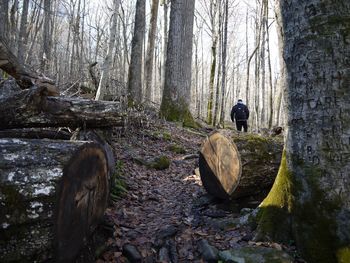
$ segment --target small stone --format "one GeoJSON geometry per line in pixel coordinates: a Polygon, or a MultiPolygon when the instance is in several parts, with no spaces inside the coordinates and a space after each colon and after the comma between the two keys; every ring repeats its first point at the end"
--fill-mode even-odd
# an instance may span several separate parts
{"type": "Polygon", "coordinates": [[[170,262],[169,252],[167,248],[166,247],[162,247],[159,251],[159,261],[162,262],[170,262]]]}
{"type": "Polygon", "coordinates": [[[223,251],[219,252],[219,258],[225,262],[236,263],[245,263],[245,259],[243,258],[232,255],[230,251],[223,251]]]}
{"type": "Polygon", "coordinates": [[[123,246],[123,255],[132,263],[137,263],[141,262],[142,258],[141,254],[139,252],[135,246],[128,244],[127,244],[123,246]]]}
{"type": "Polygon", "coordinates": [[[203,260],[204,260],[210,263],[216,263],[218,260],[218,250],[210,245],[207,240],[203,239],[201,240],[200,240],[198,244],[199,250],[202,256],[203,260]]]}

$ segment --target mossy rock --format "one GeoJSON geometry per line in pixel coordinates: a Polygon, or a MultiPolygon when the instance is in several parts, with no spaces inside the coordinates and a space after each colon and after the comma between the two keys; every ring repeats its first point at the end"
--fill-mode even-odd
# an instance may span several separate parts
{"type": "Polygon", "coordinates": [[[168,150],[170,150],[172,152],[179,154],[185,154],[186,152],[186,151],[183,146],[175,144],[171,144],[173,145],[168,146],[168,150]]]}
{"type": "Polygon", "coordinates": [[[245,247],[229,250],[219,252],[219,257],[223,262],[252,263],[293,263],[294,259],[290,255],[285,252],[275,249],[263,247],[245,247]]]}
{"type": "Polygon", "coordinates": [[[154,160],[150,162],[148,166],[157,170],[163,170],[169,168],[170,164],[170,159],[166,156],[160,156],[154,159],[154,160]]]}

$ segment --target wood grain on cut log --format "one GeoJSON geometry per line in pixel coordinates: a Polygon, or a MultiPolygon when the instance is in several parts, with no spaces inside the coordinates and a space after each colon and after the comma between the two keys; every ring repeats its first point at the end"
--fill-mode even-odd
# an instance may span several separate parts
{"type": "Polygon", "coordinates": [[[225,199],[230,197],[239,183],[241,174],[241,160],[236,146],[225,137],[219,133],[215,132],[204,140],[203,144],[200,151],[199,162],[199,166],[200,174],[203,185],[207,191],[209,193],[217,197],[225,199]]]}
{"type": "Polygon", "coordinates": [[[235,199],[249,196],[260,195],[269,191],[277,174],[282,155],[283,145],[283,140],[279,138],[263,137],[256,135],[241,135],[228,139],[216,131],[204,141],[199,160],[199,169],[201,178],[204,186],[209,193],[217,197],[224,199],[230,198],[235,199]],[[232,175],[233,171],[236,173],[238,160],[237,158],[241,160],[240,166],[241,172],[240,177],[232,175]],[[231,153],[237,151],[235,155],[231,153]]]}
{"type": "Polygon", "coordinates": [[[109,189],[108,180],[108,160],[104,149],[99,144],[90,142],[76,141],[25,139],[0,139],[0,237],[0,261],[5,262],[13,260],[31,262],[52,259],[59,262],[69,262],[74,259],[89,235],[93,230],[104,213],[107,203],[109,189]]]}
{"type": "Polygon", "coordinates": [[[11,95],[10,97],[0,98],[0,112],[6,112],[7,114],[0,114],[0,128],[5,129],[13,128],[36,127],[69,127],[73,128],[80,127],[99,127],[122,126],[124,121],[122,116],[120,104],[116,102],[98,101],[85,99],[58,97],[48,97],[47,88],[34,87],[34,88],[24,90],[11,95]]]}

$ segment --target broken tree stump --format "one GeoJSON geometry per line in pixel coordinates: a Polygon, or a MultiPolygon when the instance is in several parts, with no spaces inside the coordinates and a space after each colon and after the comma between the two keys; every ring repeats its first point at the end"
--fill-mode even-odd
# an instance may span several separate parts
{"type": "Polygon", "coordinates": [[[283,148],[283,139],[274,137],[264,137],[257,135],[249,134],[245,135],[241,134],[229,139],[217,132],[215,132],[204,141],[200,152],[199,165],[200,175],[204,186],[208,193],[223,199],[235,199],[249,196],[260,195],[269,191],[274,181],[278,171],[281,159],[283,148]],[[242,171],[240,176],[232,175],[232,171],[240,170],[242,171]],[[236,157],[234,153],[237,149],[236,157]],[[238,165],[242,167],[235,167],[238,165]],[[240,159],[241,163],[237,160],[240,159]],[[230,160],[225,159],[230,158],[230,160]]]}
{"type": "Polygon", "coordinates": [[[69,262],[73,261],[89,236],[95,228],[103,215],[106,207],[109,193],[109,184],[108,177],[110,164],[105,151],[100,144],[93,142],[34,139],[0,139],[0,251],[0,261],[3,262],[24,260],[33,262],[51,260],[59,262],[69,262]]]}

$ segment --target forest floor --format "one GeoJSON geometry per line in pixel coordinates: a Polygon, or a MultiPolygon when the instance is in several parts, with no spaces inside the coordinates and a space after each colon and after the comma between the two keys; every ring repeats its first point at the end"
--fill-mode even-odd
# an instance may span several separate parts
{"type": "MultiPolygon", "coordinates": [[[[210,197],[202,186],[200,177],[194,173],[198,165],[198,152],[204,139],[211,131],[210,129],[192,130],[180,127],[174,123],[170,123],[159,120],[152,120],[130,128],[126,131],[116,134],[113,139],[114,152],[117,160],[116,170],[117,180],[120,184],[106,212],[106,217],[111,230],[107,241],[95,253],[98,262],[238,262],[269,262],[262,259],[257,261],[253,258],[249,261],[245,256],[232,255],[226,250],[250,248],[266,249],[257,253],[278,253],[273,256],[282,259],[274,262],[304,262],[295,258],[293,246],[285,246],[274,243],[254,242],[254,226],[238,224],[240,218],[257,206],[262,199],[250,198],[239,201],[223,201],[210,197]],[[170,161],[170,166],[164,169],[151,167],[150,162],[162,156],[166,156],[170,161]],[[221,260],[217,259],[219,250],[221,260]]],[[[235,131],[227,129],[220,131],[227,135],[235,131]]]]}

